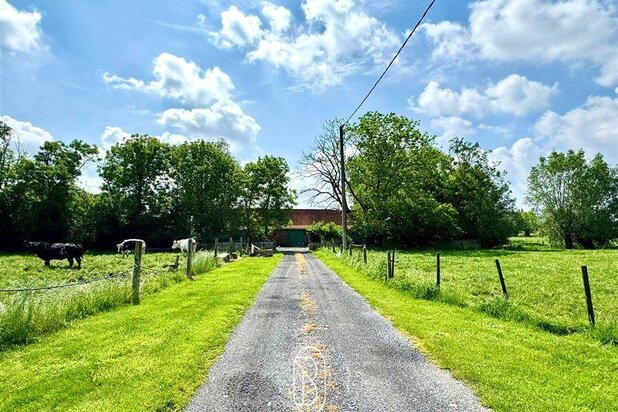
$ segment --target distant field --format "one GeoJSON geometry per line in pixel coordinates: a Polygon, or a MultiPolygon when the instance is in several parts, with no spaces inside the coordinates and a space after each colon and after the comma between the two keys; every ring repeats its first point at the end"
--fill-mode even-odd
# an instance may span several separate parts
{"type": "MultiPolygon", "coordinates": [[[[508,250],[441,250],[441,290],[439,294],[434,286],[436,279],[436,251],[396,251],[396,271],[393,286],[410,291],[418,297],[441,300],[463,306],[472,306],[499,317],[506,317],[533,322],[544,329],[560,334],[587,329],[588,323],[580,265],[588,265],[595,312],[598,326],[610,328],[609,334],[615,334],[618,320],[618,250],[575,250],[553,249],[542,238],[514,238],[508,250]],[[495,263],[496,257],[500,260],[510,298],[510,305],[504,305],[495,263]]],[[[373,276],[383,276],[386,272],[386,252],[373,250],[368,253],[369,264],[366,268],[361,262],[360,251],[355,250],[353,259],[345,258],[349,263],[373,276]]]]}

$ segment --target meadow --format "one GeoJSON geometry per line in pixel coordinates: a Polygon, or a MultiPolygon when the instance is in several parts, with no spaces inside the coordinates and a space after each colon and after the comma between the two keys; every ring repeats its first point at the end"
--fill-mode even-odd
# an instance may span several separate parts
{"type": "MultiPolygon", "coordinates": [[[[28,344],[37,341],[40,337],[65,327],[73,321],[87,317],[97,313],[107,311],[129,302],[131,295],[131,275],[133,268],[133,256],[124,258],[120,255],[111,253],[87,253],[84,258],[81,269],[69,268],[67,261],[52,261],[51,267],[45,267],[39,258],[30,254],[0,254],[0,289],[15,289],[57,286],[74,283],[79,283],[73,286],[54,289],[14,292],[0,292],[0,351],[16,345],[28,344]]],[[[186,280],[185,271],[186,259],[181,258],[179,267],[175,269],[169,267],[175,263],[177,253],[145,253],[143,257],[140,290],[140,296],[145,297],[171,285],[186,280]]],[[[193,273],[198,274],[206,273],[219,265],[209,252],[196,254],[193,265],[193,273]]]]}
{"type": "MultiPolygon", "coordinates": [[[[395,277],[389,281],[390,286],[406,291],[416,298],[440,301],[458,306],[471,307],[492,316],[528,323],[555,334],[583,333],[594,337],[607,344],[618,344],[618,249],[584,250],[568,250],[553,248],[542,238],[513,238],[507,248],[498,250],[439,250],[441,263],[441,288],[436,287],[436,250],[396,252],[395,277]],[[589,328],[581,270],[582,265],[587,264],[597,325],[595,329],[589,328]],[[494,259],[499,259],[507,288],[509,298],[504,300],[494,259]]],[[[371,277],[384,279],[386,272],[386,252],[382,250],[368,250],[368,265],[364,264],[359,250],[354,250],[352,258],[346,254],[342,257],[348,264],[371,277]]]]}

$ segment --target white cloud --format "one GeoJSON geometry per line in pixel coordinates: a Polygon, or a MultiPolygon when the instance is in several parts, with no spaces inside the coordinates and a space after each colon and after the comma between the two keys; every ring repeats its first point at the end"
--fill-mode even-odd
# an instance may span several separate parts
{"type": "Polygon", "coordinates": [[[426,87],[415,102],[413,98],[409,99],[408,104],[412,110],[436,116],[458,116],[466,114],[482,117],[486,113],[509,113],[519,116],[523,116],[529,113],[545,110],[549,107],[551,95],[556,91],[557,86],[549,87],[541,83],[530,80],[523,76],[512,74],[481,91],[473,88],[464,88],[459,92],[446,88],[441,88],[438,82],[432,80],[426,87]]]}
{"type": "Polygon", "coordinates": [[[153,75],[155,79],[149,82],[133,78],[124,78],[106,73],[103,76],[104,81],[116,89],[134,90],[176,100],[186,104],[208,104],[214,101],[230,98],[234,88],[231,78],[219,68],[215,67],[204,71],[196,63],[168,53],[162,53],[153,60],[153,75]]]}
{"type": "Polygon", "coordinates": [[[13,131],[13,150],[28,154],[33,154],[37,152],[42,144],[47,141],[53,141],[55,140],[49,132],[41,128],[35,126],[31,123],[26,121],[20,121],[6,115],[0,116],[0,120],[8,125],[13,131]]]}
{"type": "Polygon", "coordinates": [[[211,37],[216,46],[222,48],[230,48],[234,46],[242,47],[250,45],[256,42],[260,37],[262,33],[261,27],[261,20],[256,16],[246,15],[242,12],[233,4],[228,10],[221,13],[221,23],[222,27],[220,31],[211,33],[211,37]]]}
{"type": "Polygon", "coordinates": [[[166,110],[160,116],[157,122],[161,125],[174,128],[191,137],[209,140],[224,138],[230,143],[232,150],[237,151],[245,149],[253,150],[260,127],[253,117],[249,116],[236,104],[230,101],[220,101],[207,108],[197,108],[190,110],[174,108],[166,110]]]}
{"type": "Polygon", "coordinates": [[[100,138],[102,144],[102,148],[106,150],[110,148],[117,143],[121,143],[127,140],[131,135],[130,133],[126,132],[119,127],[115,126],[107,126],[104,130],[100,138]]]}
{"type": "Polygon", "coordinates": [[[289,29],[291,22],[292,15],[290,11],[286,8],[282,6],[278,6],[268,2],[264,2],[262,8],[262,13],[268,21],[270,27],[273,32],[280,33],[284,32],[289,29]]]}
{"type": "Polygon", "coordinates": [[[437,143],[446,148],[448,145],[450,138],[459,137],[463,138],[471,136],[474,132],[474,128],[469,120],[455,116],[443,117],[435,118],[431,120],[431,126],[442,130],[442,132],[437,138],[437,143]]]}
{"type": "Polygon", "coordinates": [[[269,23],[270,29],[250,32],[255,36],[238,43],[229,39],[227,43],[221,43],[220,39],[227,38],[225,17],[231,12],[243,21],[250,17],[261,20],[258,16],[246,16],[240,12],[233,6],[222,14],[222,30],[213,34],[214,43],[219,47],[224,48],[235,45],[246,49],[246,59],[250,62],[263,61],[279,69],[283,69],[296,78],[301,86],[319,90],[339,83],[348,74],[369,67],[381,66],[396,48],[399,42],[399,36],[387,28],[385,24],[356,8],[352,0],[307,0],[301,5],[306,19],[304,23],[291,28],[291,13],[285,7],[264,3],[262,13],[269,23]]]}
{"type": "Polygon", "coordinates": [[[500,162],[498,168],[507,172],[506,180],[510,182],[511,189],[516,199],[518,208],[524,208],[524,199],[527,188],[527,180],[531,167],[537,163],[539,158],[543,154],[543,150],[529,137],[525,137],[519,139],[513,143],[511,147],[498,147],[489,153],[489,160],[493,162],[500,162]]]}
{"type": "Polygon", "coordinates": [[[0,0],[0,47],[10,52],[22,52],[26,53],[34,51],[41,47],[41,31],[40,27],[41,15],[40,11],[34,10],[31,12],[18,10],[5,0],[0,0]]]}
{"type": "Polygon", "coordinates": [[[616,46],[617,26],[616,10],[613,2],[598,0],[566,0],[558,1],[536,0],[479,0],[471,4],[470,25],[465,27],[457,23],[445,22],[424,25],[426,36],[435,44],[434,57],[467,58],[473,55],[489,60],[510,61],[525,61],[535,63],[560,62],[571,64],[587,63],[599,67],[600,73],[595,80],[603,86],[612,87],[618,82],[618,50],[616,46]]]}
{"type": "Polygon", "coordinates": [[[584,105],[560,115],[552,111],[546,111],[535,124],[535,131],[541,137],[548,139],[556,148],[573,149],[583,148],[589,156],[598,152],[602,153],[607,161],[614,163],[618,162],[618,98],[612,98],[605,96],[590,96],[584,105]]]}

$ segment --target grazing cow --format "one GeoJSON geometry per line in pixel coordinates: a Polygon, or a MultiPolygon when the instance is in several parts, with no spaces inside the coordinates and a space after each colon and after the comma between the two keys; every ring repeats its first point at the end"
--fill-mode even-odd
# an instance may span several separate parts
{"type": "Polygon", "coordinates": [[[121,243],[116,245],[117,247],[118,253],[122,253],[125,258],[135,250],[135,244],[139,242],[142,244],[142,253],[144,253],[146,248],[146,244],[144,240],[138,239],[127,239],[122,241],[121,243]]]}
{"type": "Polygon", "coordinates": [[[46,266],[50,266],[50,260],[60,260],[67,259],[69,263],[69,267],[73,267],[74,260],[77,262],[78,268],[81,268],[81,262],[83,254],[83,248],[81,244],[65,243],[30,242],[26,242],[26,247],[36,253],[37,256],[43,260],[46,266]]]}
{"type": "Polygon", "coordinates": [[[172,245],[172,249],[180,249],[183,254],[187,254],[189,249],[189,242],[191,239],[192,243],[192,253],[195,253],[197,247],[197,243],[194,238],[185,238],[187,239],[175,240],[174,240],[172,245]]]}

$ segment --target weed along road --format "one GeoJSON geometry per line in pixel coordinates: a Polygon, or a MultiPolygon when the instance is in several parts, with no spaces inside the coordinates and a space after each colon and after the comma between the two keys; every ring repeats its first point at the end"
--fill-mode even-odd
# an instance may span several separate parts
{"type": "Polygon", "coordinates": [[[364,300],[312,254],[288,251],[227,343],[225,351],[209,371],[208,378],[188,407],[188,411],[463,411],[486,410],[469,388],[427,360],[386,320],[375,312],[364,300]]]}

